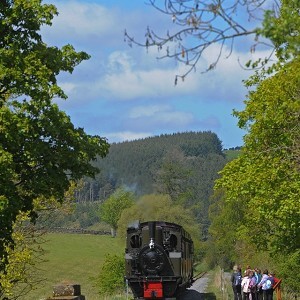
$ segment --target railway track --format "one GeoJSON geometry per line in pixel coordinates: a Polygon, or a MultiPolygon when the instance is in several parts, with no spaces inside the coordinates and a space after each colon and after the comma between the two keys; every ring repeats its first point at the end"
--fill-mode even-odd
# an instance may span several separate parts
{"type": "Polygon", "coordinates": [[[208,273],[206,272],[202,272],[200,273],[199,273],[193,277],[193,281],[195,281],[201,278],[206,274],[208,273]]]}
{"type": "Polygon", "coordinates": [[[197,273],[193,278],[193,284],[190,288],[186,289],[183,293],[179,294],[176,299],[179,300],[185,300],[206,299],[204,296],[204,292],[207,285],[208,280],[206,274],[207,276],[207,272],[199,272],[201,273],[197,273]]]}

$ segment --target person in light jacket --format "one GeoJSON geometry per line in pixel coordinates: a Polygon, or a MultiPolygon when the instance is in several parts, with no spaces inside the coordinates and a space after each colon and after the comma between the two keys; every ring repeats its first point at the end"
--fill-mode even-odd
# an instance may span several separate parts
{"type": "Polygon", "coordinates": [[[250,293],[250,289],[249,287],[251,279],[250,279],[249,275],[250,271],[248,270],[247,269],[244,277],[243,277],[241,285],[242,290],[243,294],[243,300],[250,300],[249,297],[250,293]]]}
{"type": "Polygon", "coordinates": [[[263,274],[261,280],[258,284],[257,286],[262,289],[262,300],[268,300],[268,296],[267,291],[268,290],[267,285],[267,281],[269,277],[268,272],[268,271],[266,268],[263,272],[263,274]]]}

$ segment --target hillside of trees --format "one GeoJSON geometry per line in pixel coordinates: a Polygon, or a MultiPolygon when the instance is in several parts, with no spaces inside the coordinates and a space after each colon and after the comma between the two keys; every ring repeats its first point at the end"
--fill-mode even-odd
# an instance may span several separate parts
{"type": "Polygon", "coordinates": [[[94,164],[102,171],[93,179],[89,178],[85,178],[83,182],[83,187],[76,194],[76,202],[81,203],[98,201],[103,202],[120,186],[124,186],[128,188],[138,196],[155,193],[160,193],[169,194],[174,202],[180,203],[187,207],[192,208],[198,222],[207,223],[209,200],[211,196],[215,179],[218,177],[218,172],[223,168],[227,161],[222,148],[222,143],[215,133],[209,132],[185,132],[146,138],[138,140],[112,144],[110,148],[109,153],[104,159],[98,159],[94,164]]]}
{"type": "Polygon", "coordinates": [[[222,149],[221,142],[215,134],[211,132],[188,132],[186,133],[177,133],[170,135],[164,135],[126,142],[120,143],[115,143],[110,146],[109,154],[103,159],[99,159],[94,163],[101,171],[94,180],[86,179],[84,187],[76,197],[78,202],[87,201],[104,200],[118,186],[125,185],[139,195],[154,192],[161,188],[162,170],[166,171],[168,163],[176,161],[183,168],[178,177],[182,180],[184,176],[184,172],[188,169],[202,175],[201,179],[202,183],[213,176],[214,178],[215,171],[224,165],[225,158],[222,149]]]}

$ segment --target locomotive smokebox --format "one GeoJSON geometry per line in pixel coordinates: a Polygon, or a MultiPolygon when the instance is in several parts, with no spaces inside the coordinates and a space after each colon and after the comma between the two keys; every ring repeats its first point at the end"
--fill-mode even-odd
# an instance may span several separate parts
{"type": "Polygon", "coordinates": [[[150,239],[149,246],[151,249],[154,248],[154,244],[156,231],[156,222],[150,222],[148,223],[149,229],[149,237],[150,239]]]}

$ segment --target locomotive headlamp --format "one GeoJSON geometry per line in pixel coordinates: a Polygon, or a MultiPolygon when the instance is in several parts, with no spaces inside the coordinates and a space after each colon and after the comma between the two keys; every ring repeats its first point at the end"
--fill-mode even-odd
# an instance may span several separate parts
{"type": "Polygon", "coordinates": [[[154,240],[155,239],[150,238],[149,247],[151,249],[153,249],[155,245],[154,240]]]}

